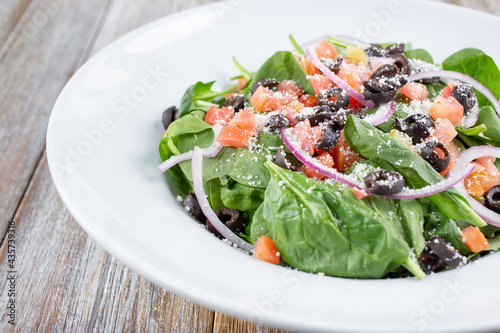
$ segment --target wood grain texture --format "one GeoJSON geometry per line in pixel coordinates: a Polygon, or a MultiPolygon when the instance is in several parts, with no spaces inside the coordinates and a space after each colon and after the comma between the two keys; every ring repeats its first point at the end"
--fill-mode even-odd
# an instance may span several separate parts
{"type": "Polygon", "coordinates": [[[0,8],[0,17],[3,17],[0,21],[0,49],[9,36],[12,36],[12,32],[21,19],[26,9],[33,0],[2,0],[0,8]]]}
{"type": "Polygon", "coordinates": [[[453,3],[459,5],[470,8],[486,12],[492,14],[496,15],[500,15],[500,1],[496,0],[453,0],[453,3]]]}
{"type": "Polygon", "coordinates": [[[274,333],[292,333],[292,331],[278,329],[263,325],[257,324],[233,317],[224,314],[216,311],[214,322],[214,326],[213,333],[274,333]]]}
{"type": "MultiPolygon", "coordinates": [[[[16,284],[17,319],[15,329],[19,332],[33,332],[64,331],[71,332],[84,331],[89,321],[107,254],[91,240],[73,219],[62,203],[52,183],[45,157],[33,177],[24,200],[14,220],[17,224],[15,229],[16,253],[15,269],[18,273],[16,284]]],[[[4,242],[0,250],[0,304],[7,304],[9,285],[6,280],[8,267],[6,251],[8,243],[4,242]]],[[[2,312],[0,332],[12,331],[13,327],[7,323],[6,312],[2,312]]]]}
{"type": "MultiPolygon", "coordinates": [[[[93,30],[88,28],[95,26],[101,13],[105,10],[108,0],[89,0],[84,2],[77,0],[68,0],[56,2],[52,0],[45,0],[32,3],[23,19],[26,26],[31,26],[29,34],[16,36],[1,56],[0,69],[0,101],[0,157],[0,196],[3,201],[0,207],[0,234],[3,235],[6,229],[6,221],[12,217],[44,149],[46,129],[51,109],[59,93],[75,68],[88,40],[93,30]]],[[[18,27],[19,31],[24,31],[24,27],[18,27]]]]}

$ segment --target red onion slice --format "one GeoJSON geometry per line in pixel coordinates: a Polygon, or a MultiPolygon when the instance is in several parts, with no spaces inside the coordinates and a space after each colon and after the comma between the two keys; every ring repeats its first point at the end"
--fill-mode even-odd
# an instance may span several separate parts
{"type": "MultiPolygon", "coordinates": [[[[359,181],[353,177],[342,173],[333,168],[329,168],[310,156],[294,143],[290,130],[282,129],[281,134],[283,141],[290,151],[303,163],[314,170],[337,181],[339,181],[353,188],[366,191],[369,195],[376,195],[366,190],[364,183],[359,181]]],[[[441,192],[450,188],[464,180],[474,169],[473,164],[456,173],[453,177],[448,177],[447,179],[435,184],[429,185],[419,189],[405,189],[401,192],[397,194],[382,196],[394,199],[412,199],[426,197],[441,192]]]]}
{"type": "Polygon", "coordinates": [[[479,109],[478,102],[475,103],[475,104],[468,112],[463,118],[461,124],[464,128],[469,128],[473,127],[478,120],[479,114],[479,109]]]}
{"type": "MultiPolygon", "coordinates": [[[[451,176],[462,168],[468,165],[471,161],[480,157],[491,156],[491,157],[500,158],[500,148],[489,146],[476,146],[467,149],[461,153],[455,161],[455,167],[450,170],[449,175],[451,176]]],[[[487,208],[470,196],[465,188],[463,182],[459,182],[455,187],[468,202],[473,210],[488,223],[500,227],[500,214],[497,213],[487,208]]]]}
{"type": "Polygon", "coordinates": [[[288,117],[290,121],[290,123],[294,126],[296,126],[297,125],[297,121],[295,119],[292,115],[291,113],[291,109],[290,107],[287,111],[288,113],[288,117]]]}
{"type": "Polygon", "coordinates": [[[246,242],[229,229],[220,220],[212,209],[208,201],[203,185],[202,173],[203,151],[200,147],[195,147],[193,151],[191,165],[192,163],[192,169],[193,186],[194,192],[204,214],[219,233],[226,239],[233,244],[237,245],[240,248],[250,253],[254,252],[254,246],[246,242]]]}
{"type": "MultiPolygon", "coordinates": [[[[491,91],[478,81],[469,76],[462,73],[451,71],[441,70],[435,71],[421,72],[410,76],[409,81],[421,80],[422,79],[438,77],[443,78],[447,78],[461,81],[469,84],[473,86],[476,90],[482,94],[491,102],[497,113],[500,117],[500,104],[499,100],[495,97],[491,91]]],[[[468,112],[472,113],[473,109],[468,112]]],[[[468,123],[473,121],[471,119],[468,123]]],[[[479,110],[477,107],[477,113],[479,110]]]]}
{"type": "Polygon", "coordinates": [[[368,116],[363,119],[364,120],[368,122],[372,125],[375,126],[382,123],[387,121],[395,111],[395,105],[394,101],[390,101],[389,103],[380,104],[378,109],[375,113],[368,116]]]}
{"type": "Polygon", "coordinates": [[[311,50],[311,47],[306,49],[306,53],[315,66],[326,76],[331,80],[338,86],[343,89],[347,91],[349,95],[361,103],[368,108],[372,109],[376,106],[372,101],[364,99],[362,95],[353,89],[345,82],[341,79],[324,65],[315,54],[315,50],[311,50]]]}
{"type": "MultiPolygon", "coordinates": [[[[211,128],[214,132],[214,140],[209,148],[203,149],[203,157],[215,157],[219,153],[222,148],[222,146],[217,140],[223,125],[218,123],[211,128]]],[[[181,154],[172,156],[166,160],[157,167],[159,171],[164,172],[173,166],[181,162],[192,158],[193,151],[189,151],[181,154]]]]}

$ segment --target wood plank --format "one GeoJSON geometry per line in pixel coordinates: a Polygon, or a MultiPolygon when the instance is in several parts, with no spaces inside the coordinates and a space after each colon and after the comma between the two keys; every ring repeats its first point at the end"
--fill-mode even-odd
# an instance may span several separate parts
{"type": "Polygon", "coordinates": [[[28,7],[32,2],[32,0],[2,0],[2,6],[0,6],[0,17],[2,18],[0,21],[0,48],[5,42],[9,37],[13,31],[28,7]]]}
{"type": "MultiPolygon", "coordinates": [[[[16,323],[15,330],[19,332],[30,332],[38,330],[42,332],[57,331],[75,332],[84,330],[90,317],[107,255],[95,242],[88,238],[84,231],[78,226],[62,203],[53,185],[48,170],[46,159],[44,158],[33,179],[24,201],[14,219],[16,223],[15,232],[15,243],[16,259],[14,264],[17,277],[15,285],[16,293],[16,323]]],[[[6,280],[10,268],[7,261],[7,242],[3,242],[0,252],[0,294],[0,303],[6,305],[9,299],[8,292],[10,283],[6,280]]],[[[3,310],[0,325],[0,332],[13,331],[13,326],[8,323],[7,312],[3,310]]]]}
{"type": "Polygon", "coordinates": [[[474,9],[486,12],[492,14],[496,15],[500,15],[500,1],[496,0],[453,0],[455,4],[474,9]]]}
{"type": "Polygon", "coordinates": [[[220,312],[216,311],[214,321],[214,328],[213,333],[274,333],[290,333],[293,331],[284,330],[262,325],[249,322],[245,320],[226,315],[220,312]]]}
{"type": "Polygon", "coordinates": [[[30,17],[25,18],[26,23],[39,22],[37,30],[29,40],[17,40],[5,50],[0,63],[0,86],[3,87],[0,91],[0,152],[0,196],[3,201],[0,207],[0,236],[5,233],[7,220],[11,219],[22,196],[44,149],[46,128],[51,109],[59,93],[75,68],[87,42],[92,37],[92,29],[99,21],[99,17],[105,12],[108,1],[96,0],[81,1],[77,0],[56,1],[44,1],[37,5],[41,8],[53,3],[62,3],[52,8],[51,13],[34,9],[28,10],[30,17]]]}

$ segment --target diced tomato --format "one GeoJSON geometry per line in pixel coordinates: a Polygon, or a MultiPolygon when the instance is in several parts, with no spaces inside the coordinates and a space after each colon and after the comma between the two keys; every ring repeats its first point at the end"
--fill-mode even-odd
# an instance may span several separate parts
{"type": "Polygon", "coordinates": [[[246,85],[248,83],[248,79],[247,79],[243,77],[238,79],[237,88],[239,90],[243,89],[246,85]]]}
{"type": "Polygon", "coordinates": [[[283,93],[293,94],[297,96],[297,98],[300,98],[303,94],[304,92],[302,88],[297,85],[298,84],[291,80],[284,80],[279,83],[279,85],[277,91],[283,93]]]}
{"type": "Polygon", "coordinates": [[[256,110],[260,112],[267,111],[272,111],[283,105],[285,105],[298,98],[294,95],[279,92],[275,92],[261,85],[250,98],[250,102],[256,110]]]}
{"type": "Polygon", "coordinates": [[[429,93],[427,90],[426,86],[420,83],[416,82],[407,82],[403,87],[399,89],[399,91],[409,98],[413,100],[415,100],[424,101],[426,97],[427,97],[429,93]]]}
{"type": "Polygon", "coordinates": [[[450,155],[450,159],[451,163],[454,163],[458,156],[461,152],[458,147],[457,147],[453,141],[449,141],[447,142],[443,142],[443,143],[445,147],[448,151],[450,155]]]}
{"type": "Polygon", "coordinates": [[[464,111],[463,107],[456,99],[452,97],[444,98],[438,95],[428,112],[429,116],[436,120],[440,118],[443,119],[448,119],[454,125],[458,125],[461,123],[464,111]]]}
{"type": "Polygon", "coordinates": [[[293,129],[293,134],[297,139],[297,141],[301,144],[301,148],[308,154],[311,156],[313,155],[315,148],[315,143],[320,139],[322,134],[321,129],[317,126],[313,128],[310,124],[309,120],[307,119],[302,121],[296,125],[293,129]]]}
{"type": "Polygon", "coordinates": [[[313,75],[322,73],[314,66],[314,65],[309,59],[307,56],[304,56],[299,62],[302,68],[303,68],[307,75],[313,75]]]}
{"type": "Polygon", "coordinates": [[[303,94],[299,99],[299,103],[300,101],[306,107],[312,107],[317,106],[317,97],[312,95],[307,94],[303,94]]]}
{"type": "Polygon", "coordinates": [[[461,239],[465,244],[472,252],[477,253],[489,249],[490,246],[486,238],[479,228],[472,226],[467,227],[461,230],[461,239]]]}
{"type": "Polygon", "coordinates": [[[498,177],[494,177],[490,175],[485,171],[486,169],[482,166],[475,162],[476,167],[472,173],[464,180],[464,184],[467,191],[470,195],[479,197],[481,196],[492,187],[500,184],[500,181],[498,177]]]}
{"type": "Polygon", "coordinates": [[[263,235],[259,237],[255,243],[255,247],[253,255],[255,258],[274,264],[278,264],[280,261],[280,255],[275,244],[273,240],[263,235]]]}
{"type": "MultiPolygon", "coordinates": [[[[302,165],[301,168],[305,175],[310,178],[320,180],[322,180],[327,177],[306,165],[302,165]]],[[[322,164],[328,167],[328,168],[332,168],[334,164],[334,161],[331,155],[327,152],[323,152],[323,153],[315,158],[322,164]]]]}
{"type": "Polygon", "coordinates": [[[500,177],[500,173],[498,169],[494,163],[496,159],[497,158],[491,157],[483,157],[477,159],[477,163],[485,168],[485,171],[489,176],[498,178],[500,177]]]}
{"type": "Polygon", "coordinates": [[[228,124],[227,126],[223,127],[217,139],[218,142],[225,146],[229,146],[241,148],[246,148],[249,146],[256,131],[256,123],[254,114],[253,109],[249,108],[238,112],[228,124]]]}
{"type": "Polygon", "coordinates": [[[449,119],[441,119],[436,122],[434,127],[433,136],[442,142],[448,142],[452,140],[456,137],[457,133],[456,129],[455,128],[449,119]]]}
{"type": "MultiPolygon", "coordinates": [[[[351,88],[359,93],[360,93],[361,89],[360,85],[357,82],[352,74],[346,74],[344,78],[343,79],[351,88]]],[[[364,105],[358,101],[351,96],[350,101],[350,105],[349,103],[348,109],[353,109],[355,110],[360,108],[364,105]]]]}
{"type": "Polygon", "coordinates": [[[225,100],[228,100],[230,98],[238,95],[243,96],[243,94],[237,92],[235,93],[229,93],[225,94],[225,100]]]}
{"type": "Polygon", "coordinates": [[[360,200],[366,198],[368,195],[366,191],[357,189],[355,188],[351,188],[352,191],[356,199],[360,200]]]}
{"type": "Polygon", "coordinates": [[[367,64],[360,62],[353,62],[343,61],[340,67],[338,74],[339,78],[345,81],[345,77],[350,74],[351,74],[360,87],[364,83],[362,82],[370,79],[372,73],[367,64]]]}
{"type": "Polygon", "coordinates": [[[348,170],[354,163],[364,160],[365,159],[355,152],[347,143],[343,134],[343,131],[341,131],[340,137],[338,142],[333,150],[334,164],[338,171],[344,172],[348,170]]]}
{"type": "Polygon", "coordinates": [[[288,104],[280,107],[278,108],[278,112],[279,112],[284,115],[289,119],[291,123],[297,123],[297,119],[293,118],[304,109],[304,104],[303,104],[297,100],[295,100],[288,104]],[[292,118],[294,119],[290,119],[290,115],[292,118]]]}
{"type": "Polygon", "coordinates": [[[216,106],[212,106],[207,112],[205,116],[204,121],[213,126],[214,125],[219,122],[226,124],[233,118],[234,114],[234,110],[231,106],[230,108],[226,107],[220,108],[216,106]]]}
{"type": "Polygon", "coordinates": [[[319,59],[327,58],[332,60],[336,59],[337,55],[338,55],[337,51],[333,45],[324,40],[322,40],[318,46],[316,50],[316,54],[319,59]]]}
{"type": "Polygon", "coordinates": [[[440,92],[440,96],[444,98],[452,97],[452,91],[455,85],[453,84],[449,84],[440,92]]]}
{"type": "Polygon", "coordinates": [[[334,85],[332,81],[327,77],[323,75],[314,75],[309,77],[309,79],[317,95],[319,95],[322,91],[330,88],[334,85]]]}

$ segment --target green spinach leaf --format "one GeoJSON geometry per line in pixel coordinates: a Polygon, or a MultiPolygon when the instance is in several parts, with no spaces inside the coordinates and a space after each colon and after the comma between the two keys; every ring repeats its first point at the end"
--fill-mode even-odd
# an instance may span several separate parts
{"type": "Polygon", "coordinates": [[[308,272],[324,272],[325,274],[345,277],[368,278],[378,278],[410,261],[408,246],[399,236],[390,222],[354,199],[342,196],[339,191],[326,183],[309,179],[302,174],[289,172],[268,161],[265,163],[271,172],[272,178],[266,191],[265,199],[262,205],[263,215],[269,229],[269,233],[276,244],[284,260],[293,266],[308,272]]]}
{"type": "Polygon", "coordinates": [[[483,133],[484,136],[496,142],[500,142],[500,119],[496,112],[493,108],[489,106],[485,106],[480,109],[478,120],[475,125],[477,126],[482,125],[486,126],[486,130],[483,133]]]}
{"type": "Polygon", "coordinates": [[[215,81],[210,82],[206,83],[200,81],[195,84],[190,86],[186,91],[183,96],[180,103],[179,114],[179,118],[183,117],[192,112],[196,110],[201,110],[205,112],[214,104],[210,103],[215,98],[234,91],[237,89],[235,87],[231,87],[223,91],[219,92],[215,92],[211,90],[212,87],[215,81]]]}
{"type": "MultiPolygon", "coordinates": [[[[500,72],[494,60],[479,49],[471,48],[466,48],[455,53],[444,60],[442,64],[444,70],[449,70],[459,72],[470,76],[480,82],[490,90],[497,99],[500,98],[500,72]]],[[[481,94],[476,91],[477,98],[480,106],[491,105],[491,103],[481,94]]]]}
{"type": "Polygon", "coordinates": [[[404,55],[409,59],[415,59],[424,61],[431,64],[434,64],[434,61],[430,53],[422,48],[417,48],[419,49],[405,50],[404,55]]]}
{"type": "Polygon", "coordinates": [[[254,187],[235,182],[229,186],[221,187],[220,190],[220,196],[224,206],[229,208],[234,209],[241,211],[248,211],[257,209],[261,204],[264,199],[264,195],[265,189],[254,187]]]}

